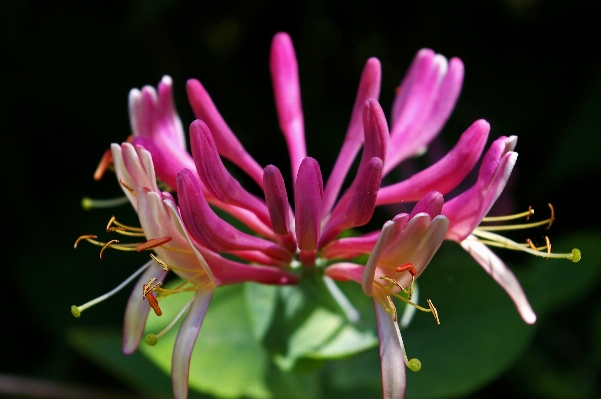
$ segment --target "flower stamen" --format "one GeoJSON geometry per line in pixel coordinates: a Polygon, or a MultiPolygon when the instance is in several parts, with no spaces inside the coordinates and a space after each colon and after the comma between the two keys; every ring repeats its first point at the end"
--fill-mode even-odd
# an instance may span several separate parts
{"type": "Polygon", "coordinates": [[[99,163],[95,171],[93,176],[94,180],[99,181],[103,176],[106,171],[113,162],[112,154],[110,149],[107,149],[101,158],[99,163]]]}
{"type": "Polygon", "coordinates": [[[87,309],[98,303],[102,302],[118,292],[123,288],[130,282],[149,267],[152,263],[149,261],[130,276],[114,289],[103,295],[82,305],[78,306],[74,305],[71,307],[71,311],[74,317],[79,318],[82,312],[87,309]]]}
{"type": "Polygon", "coordinates": [[[84,210],[88,210],[100,208],[110,208],[120,206],[129,203],[129,199],[125,196],[109,199],[94,199],[87,197],[82,198],[81,205],[84,210]]]}
{"type": "MultiPolygon", "coordinates": [[[[564,258],[570,260],[575,263],[579,261],[581,257],[580,251],[576,248],[569,253],[560,254],[552,253],[550,239],[545,235],[546,246],[537,247],[530,238],[526,238],[526,243],[518,243],[498,234],[492,233],[495,231],[503,231],[524,229],[542,226],[546,224],[545,230],[548,230],[552,225],[555,219],[555,214],[554,207],[549,202],[550,216],[548,219],[542,221],[529,223],[497,226],[479,226],[474,230],[472,234],[478,237],[478,241],[490,246],[522,251],[537,256],[543,257],[547,259],[552,258],[564,258]]],[[[486,217],[481,220],[484,222],[495,222],[518,219],[525,216],[528,221],[530,216],[535,213],[531,206],[528,211],[513,215],[494,217],[486,217]]]]}
{"type": "Polygon", "coordinates": [[[157,257],[153,254],[150,254],[151,258],[157,263],[159,264],[164,271],[169,271],[170,269],[166,262],[165,262],[157,257]]]}
{"type": "Polygon", "coordinates": [[[100,258],[102,259],[104,251],[109,247],[114,244],[119,243],[119,240],[114,239],[109,241],[101,248],[100,254],[100,258]]]}
{"type": "Polygon", "coordinates": [[[158,279],[152,278],[148,283],[143,285],[143,299],[146,298],[157,316],[161,316],[162,312],[158,304],[157,298],[154,296],[153,292],[157,290],[162,286],[162,282],[158,282],[153,285],[153,283],[158,279]]]}
{"type": "Polygon", "coordinates": [[[155,346],[160,338],[172,328],[185,312],[189,308],[193,302],[200,294],[200,292],[193,296],[193,297],[182,309],[176,316],[160,333],[156,334],[150,333],[145,337],[145,341],[147,345],[151,346],[155,346]]]}
{"type": "Polygon", "coordinates": [[[143,252],[141,251],[152,249],[160,246],[171,241],[172,237],[168,236],[152,239],[140,244],[136,247],[136,251],[139,252],[143,252]]]}

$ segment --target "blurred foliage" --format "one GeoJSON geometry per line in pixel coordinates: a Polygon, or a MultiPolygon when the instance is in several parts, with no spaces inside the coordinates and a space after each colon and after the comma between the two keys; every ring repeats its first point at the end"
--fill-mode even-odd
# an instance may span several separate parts
{"type": "MultiPolygon", "coordinates": [[[[408,394],[413,397],[458,396],[470,398],[520,396],[557,397],[601,397],[601,291],[597,275],[600,214],[592,211],[601,170],[596,150],[599,146],[599,108],[601,104],[601,47],[596,38],[601,16],[599,1],[435,1],[370,4],[344,1],[289,3],[270,1],[174,1],[83,2],[0,2],[0,39],[2,86],[0,90],[1,176],[6,188],[1,200],[10,241],[2,282],[7,294],[6,318],[12,323],[0,333],[4,359],[0,372],[48,380],[135,391],[148,396],[169,395],[168,380],[142,356],[126,357],[119,354],[120,331],[127,293],[123,293],[73,319],[68,308],[110,290],[145,261],[144,257],[110,251],[99,261],[98,249],[83,245],[74,252],[71,245],[80,234],[101,232],[112,213],[135,225],[135,217],[129,207],[87,213],[80,208],[81,196],[108,198],[121,194],[112,176],[95,183],[90,176],[108,143],[123,141],[129,133],[127,93],[130,88],[158,82],[164,73],[173,76],[177,108],[185,124],[193,120],[185,98],[184,82],[193,76],[203,82],[230,126],[260,164],[276,163],[288,177],[285,145],[278,130],[268,72],[269,43],[275,31],[289,31],[298,55],[309,153],[319,160],[325,175],[330,171],[347,125],[361,69],[367,57],[376,56],[383,62],[382,106],[389,110],[394,91],[417,49],[428,46],[448,57],[459,56],[466,65],[465,85],[455,111],[434,147],[448,148],[476,118],[486,118],[492,125],[491,139],[501,135],[518,135],[519,162],[502,205],[515,210],[552,201],[559,216],[551,232],[555,249],[583,248],[583,259],[579,264],[525,259],[515,254],[501,254],[513,265],[540,319],[534,327],[524,325],[503,292],[457,248],[444,248],[420,280],[423,298],[431,297],[441,312],[441,327],[420,313],[403,335],[410,355],[422,359],[423,370],[408,376],[408,394]]],[[[264,300],[247,311],[244,298],[253,287],[216,293],[198,341],[220,331],[211,329],[210,318],[222,306],[240,311],[229,317],[255,345],[244,349],[263,352],[258,376],[277,376],[278,386],[256,384],[247,395],[302,385],[310,393],[365,397],[379,390],[379,362],[374,348],[348,358],[324,362],[312,350],[316,344],[299,338],[294,350],[277,340],[271,325],[257,323],[257,313],[273,312],[272,320],[285,318],[281,292],[253,292],[264,300]],[[282,374],[272,360],[295,367],[292,374],[282,374]],[[278,352],[264,352],[267,339],[274,341],[278,352]]],[[[284,324],[292,331],[314,331],[310,321],[325,317],[341,324],[339,311],[326,304],[304,325],[284,324]]],[[[215,394],[224,394],[196,379],[193,386],[215,394]]],[[[232,371],[246,359],[230,351],[232,371]]],[[[390,216],[381,211],[376,225],[390,216]]],[[[372,307],[366,297],[357,306],[372,307]]]]}

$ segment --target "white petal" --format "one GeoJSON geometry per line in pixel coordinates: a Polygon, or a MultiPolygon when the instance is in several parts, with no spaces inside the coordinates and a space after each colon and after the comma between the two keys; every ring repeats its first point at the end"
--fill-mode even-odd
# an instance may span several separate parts
{"type": "Polygon", "coordinates": [[[404,397],[406,385],[406,368],[404,360],[402,341],[398,325],[387,311],[374,298],[374,308],[376,316],[380,349],[382,379],[383,399],[398,399],[404,397]]]}
{"type": "Polygon", "coordinates": [[[525,322],[532,325],[536,320],[536,316],[530,305],[522,288],[518,280],[508,267],[484,244],[478,241],[475,236],[471,235],[464,239],[460,244],[485,270],[507,293],[515,304],[519,313],[525,322]]]}

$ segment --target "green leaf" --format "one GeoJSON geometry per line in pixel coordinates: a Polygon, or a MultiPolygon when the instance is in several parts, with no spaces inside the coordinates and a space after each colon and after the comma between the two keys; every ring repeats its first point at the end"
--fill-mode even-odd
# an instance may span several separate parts
{"type": "Polygon", "coordinates": [[[244,289],[246,300],[246,305],[248,309],[248,314],[253,327],[254,336],[259,341],[263,339],[272,322],[277,303],[277,287],[268,285],[252,283],[246,283],[244,289]]]}
{"type": "MultiPolygon", "coordinates": [[[[255,340],[253,329],[248,317],[241,286],[220,287],[214,295],[201,329],[192,355],[189,382],[190,388],[221,397],[238,397],[267,398],[271,395],[265,384],[268,362],[267,356],[255,340]]],[[[153,346],[141,345],[141,351],[166,373],[170,373],[171,365],[171,355],[181,320],[153,346]]],[[[160,301],[164,316],[158,317],[151,314],[147,323],[147,332],[159,333],[168,323],[189,301],[194,293],[183,293],[168,296],[160,301]]],[[[167,288],[173,287],[181,282],[167,284],[167,288]]]]}

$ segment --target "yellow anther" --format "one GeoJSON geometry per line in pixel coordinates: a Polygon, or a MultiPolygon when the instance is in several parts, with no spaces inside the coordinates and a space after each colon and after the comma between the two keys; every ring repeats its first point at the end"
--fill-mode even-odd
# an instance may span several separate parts
{"type": "Polygon", "coordinates": [[[151,278],[148,283],[143,285],[143,298],[144,298],[149,294],[156,291],[157,290],[161,287],[163,283],[162,282],[158,282],[153,285],[153,283],[158,279],[156,278],[151,278]]]}
{"type": "Polygon", "coordinates": [[[164,271],[169,271],[170,269],[168,265],[162,260],[157,257],[153,254],[150,254],[151,258],[157,263],[159,264],[164,271]]]}
{"type": "MultiPolygon", "coordinates": [[[[545,236],[547,252],[549,254],[551,254],[551,243],[549,238],[547,237],[549,236],[545,236]]],[[[548,261],[549,259],[547,256],[546,260],[548,261]]]]}
{"type": "Polygon", "coordinates": [[[440,325],[440,321],[439,318],[438,313],[431,300],[429,299],[427,299],[427,301],[435,319],[437,324],[440,325]]]}
{"type": "Polygon", "coordinates": [[[380,278],[389,282],[392,283],[390,286],[383,286],[387,289],[389,289],[393,287],[393,286],[397,286],[400,290],[404,291],[405,290],[396,280],[384,275],[382,276],[380,276],[380,278]]]}

